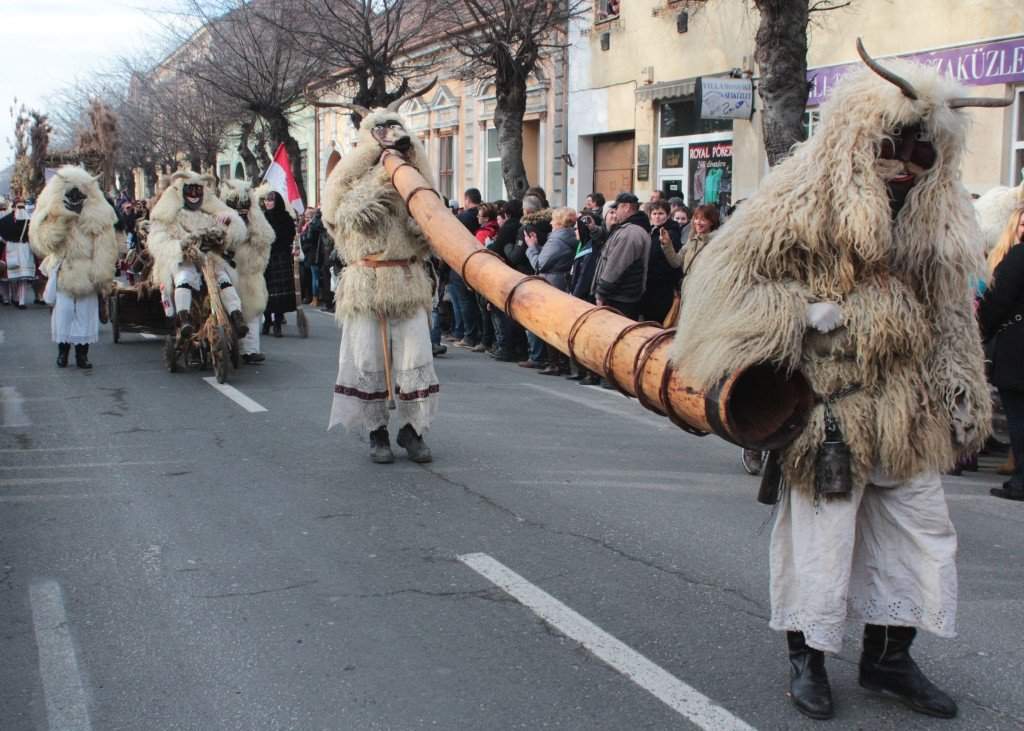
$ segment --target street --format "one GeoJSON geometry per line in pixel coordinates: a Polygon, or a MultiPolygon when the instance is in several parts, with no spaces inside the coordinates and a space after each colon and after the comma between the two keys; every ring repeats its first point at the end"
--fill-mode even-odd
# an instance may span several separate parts
{"type": "MultiPolygon", "coordinates": [[[[394,465],[371,465],[365,438],[326,429],[340,339],[331,316],[308,309],[311,335],[300,340],[291,313],[282,339],[264,337],[265,363],[231,372],[225,393],[205,381],[213,372],[168,373],[162,366],[160,341],[128,333],[114,346],[107,324],[90,352],[94,370],[56,369],[47,307],[0,311],[0,730],[47,729],[559,729],[818,728],[786,698],[789,668],[783,635],[769,630],[767,551],[771,510],[755,501],[758,484],[740,465],[738,448],[717,438],[690,436],[614,392],[550,377],[454,348],[436,363],[442,391],[441,412],[427,437],[435,462],[414,466],[397,447],[394,465]]],[[[920,636],[913,654],[925,673],[959,702],[960,716],[951,722],[931,719],[857,686],[860,628],[851,623],[843,653],[827,661],[837,709],[833,729],[1024,729],[1024,505],[987,495],[1002,479],[989,471],[945,479],[950,510],[959,533],[960,609],[957,640],[920,636]]]]}

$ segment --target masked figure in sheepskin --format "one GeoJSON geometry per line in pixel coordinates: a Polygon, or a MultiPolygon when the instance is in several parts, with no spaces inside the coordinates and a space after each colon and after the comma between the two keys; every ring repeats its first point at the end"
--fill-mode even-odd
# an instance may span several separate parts
{"type": "Polygon", "coordinates": [[[359,110],[362,120],[357,145],[333,170],[326,187],[322,217],[346,265],[336,293],[336,317],[342,328],[338,373],[330,422],[370,434],[371,459],[380,464],[394,461],[388,433],[389,407],[396,408],[401,426],[397,440],[415,462],[429,462],[432,456],[422,437],[437,410],[439,386],[434,369],[428,322],[432,288],[424,265],[430,249],[420,229],[408,213],[380,160],[385,150],[395,151],[416,167],[427,180],[432,180],[425,152],[395,110],[359,110]]]}
{"type": "Polygon", "coordinates": [[[690,273],[672,356],[677,366],[709,390],[727,374],[759,362],[803,372],[818,398],[806,428],[780,455],[782,483],[770,548],[771,628],[787,632],[793,703],[807,716],[827,719],[834,711],[822,652],[839,652],[848,618],[866,622],[858,679],[864,688],[894,693],[916,711],[940,717],[954,717],[957,704],[923,675],[908,653],[918,628],[946,637],[954,637],[957,601],[956,538],[939,477],[963,454],[979,449],[989,432],[991,412],[980,341],[972,307],[972,283],[984,271],[978,227],[959,173],[968,118],[962,107],[1003,105],[1003,100],[969,99],[956,83],[922,66],[893,61],[889,70],[869,58],[858,41],[858,50],[869,67],[846,78],[822,109],[822,126],[766,177],[757,193],[742,204],[690,273]]]}
{"type": "Polygon", "coordinates": [[[238,180],[227,180],[222,183],[220,190],[221,198],[227,206],[236,211],[246,226],[248,236],[233,250],[231,262],[233,278],[241,301],[242,313],[249,331],[240,341],[240,351],[244,362],[252,364],[266,360],[260,349],[260,322],[268,300],[268,292],[264,274],[270,257],[271,245],[274,239],[274,231],[267,219],[260,204],[262,197],[271,190],[268,185],[253,189],[249,182],[238,180]]]}
{"type": "Polygon", "coordinates": [[[193,334],[196,325],[190,312],[193,294],[201,290],[203,278],[193,259],[202,255],[212,257],[223,304],[239,337],[244,338],[248,331],[242,311],[242,303],[235,286],[230,265],[210,248],[209,243],[214,243],[230,253],[245,243],[248,234],[246,226],[236,212],[223,203],[213,190],[213,177],[180,170],[172,176],[170,184],[151,211],[149,235],[147,245],[154,262],[152,273],[153,284],[160,288],[166,314],[174,317],[180,344],[193,334]]]}
{"type": "Polygon", "coordinates": [[[75,347],[76,366],[86,369],[93,367],[88,359],[89,344],[98,341],[100,300],[110,291],[118,252],[114,228],[118,216],[103,195],[95,179],[81,167],[63,166],[47,183],[40,195],[29,228],[30,241],[34,252],[44,258],[42,269],[49,278],[44,296],[45,301],[52,305],[51,330],[54,342],[58,343],[57,366],[67,367],[71,345],[75,347]]]}

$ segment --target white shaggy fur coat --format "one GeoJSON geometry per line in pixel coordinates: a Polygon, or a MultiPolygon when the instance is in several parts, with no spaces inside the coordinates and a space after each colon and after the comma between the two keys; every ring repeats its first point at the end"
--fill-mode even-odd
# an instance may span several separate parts
{"type": "MultiPolygon", "coordinates": [[[[984,271],[979,229],[959,172],[969,111],[950,109],[945,100],[966,95],[958,85],[924,67],[894,62],[886,64],[913,84],[920,98],[912,101],[891,84],[867,70],[847,78],[822,109],[822,127],[768,175],[757,192],[738,208],[688,274],[672,356],[677,366],[707,390],[730,372],[763,362],[804,373],[820,399],[856,383],[860,388],[833,406],[851,451],[855,484],[864,485],[875,467],[898,481],[951,467],[960,453],[979,449],[990,430],[991,408],[979,335],[973,312],[972,284],[984,271]],[[934,166],[919,178],[893,222],[886,187],[876,168],[876,148],[888,129],[920,122],[927,129],[938,156],[934,166]],[[806,305],[820,301],[836,302],[842,311],[843,325],[826,335],[807,329],[806,305]],[[967,444],[953,444],[953,411],[959,411],[970,428],[967,444]]],[[[824,406],[818,402],[804,431],[783,452],[784,475],[797,490],[813,491],[815,456],[824,436],[824,406]]]]}
{"type": "MultiPolygon", "coordinates": [[[[323,204],[323,220],[343,260],[349,264],[343,272],[336,296],[336,317],[341,323],[347,315],[359,314],[381,317],[406,318],[431,307],[432,287],[423,263],[429,252],[429,246],[417,223],[406,211],[404,202],[391,184],[389,177],[380,161],[382,149],[370,133],[374,125],[394,120],[406,125],[397,113],[378,109],[362,120],[357,147],[340,161],[327,181],[323,204]],[[372,268],[352,265],[369,255],[388,260],[417,260],[412,266],[372,268]]],[[[412,148],[406,157],[429,182],[433,180],[425,151],[412,134],[412,148]]]]}
{"type": "Polygon", "coordinates": [[[82,297],[107,291],[113,279],[118,250],[114,229],[117,217],[113,209],[104,197],[95,179],[84,169],[71,165],[61,167],[45,186],[38,199],[36,209],[29,226],[30,243],[34,252],[44,258],[42,269],[47,275],[59,264],[56,288],[73,297],[82,297]],[[64,194],[76,186],[86,197],[81,213],[70,212],[64,205],[64,194]]]}
{"type": "Polygon", "coordinates": [[[263,212],[260,202],[269,190],[269,186],[262,186],[254,190],[247,181],[227,180],[222,183],[220,190],[222,200],[234,210],[248,208],[249,214],[246,223],[247,237],[233,249],[235,265],[235,285],[242,303],[243,316],[248,321],[262,314],[266,308],[268,296],[264,274],[269,260],[271,247],[275,234],[263,212]]]}

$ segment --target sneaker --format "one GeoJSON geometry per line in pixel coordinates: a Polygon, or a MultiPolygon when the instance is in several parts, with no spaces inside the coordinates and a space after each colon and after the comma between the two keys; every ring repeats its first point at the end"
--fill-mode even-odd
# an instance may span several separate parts
{"type": "Polygon", "coordinates": [[[454,343],[455,347],[467,349],[472,349],[476,347],[478,343],[474,343],[463,339],[454,343]]]}
{"type": "Polygon", "coordinates": [[[448,343],[456,343],[461,339],[449,334],[444,334],[442,337],[442,341],[448,343]]]}
{"type": "Polygon", "coordinates": [[[437,345],[432,345],[432,353],[434,357],[437,357],[446,354],[448,349],[446,345],[442,344],[437,345]]]}
{"type": "Polygon", "coordinates": [[[528,360],[517,362],[519,367],[534,369],[539,369],[543,367],[541,363],[532,360],[526,359],[528,360]]]}
{"type": "Polygon", "coordinates": [[[478,344],[472,347],[470,352],[479,353],[487,352],[487,348],[482,343],[478,343],[478,344]]]}
{"type": "Polygon", "coordinates": [[[541,375],[550,376],[556,376],[561,375],[561,370],[558,368],[553,366],[549,366],[537,372],[541,375]]]}
{"type": "Polygon", "coordinates": [[[1000,498],[1017,501],[1024,501],[1024,487],[1018,485],[1014,485],[1011,481],[1007,481],[1002,487],[990,489],[990,494],[995,497],[1000,498]]]}
{"type": "Polygon", "coordinates": [[[498,351],[490,355],[498,362],[518,362],[518,358],[511,354],[506,352],[498,351]]]}

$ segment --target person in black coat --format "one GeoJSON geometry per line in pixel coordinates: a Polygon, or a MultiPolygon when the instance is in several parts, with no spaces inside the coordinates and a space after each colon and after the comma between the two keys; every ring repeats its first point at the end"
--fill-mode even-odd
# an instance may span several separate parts
{"type": "Polygon", "coordinates": [[[297,310],[295,290],[293,262],[293,248],[296,230],[295,222],[286,209],[286,204],[277,192],[272,191],[264,198],[264,214],[274,231],[275,235],[267,268],[264,274],[268,291],[268,301],[263,329],[265,335],[272,326],[274,337],[281,337],[281,327],[284,322],[284,314],[297,310]]]}
{"type": "MultiPolygon", "coordinates": [[[[512,338],[515,334],[512,322],[500,308],[489,304],[488,311],[494,330],[495,347],[490,354],[497,360],[504,362],[518,362],[521,356],[525,356],[525,350],[518,345],[518,341],[512,338]]],[[[521,200],[510,200],[503,204],[499,212],[499,229],[495,237],[486,247],[508,263],[504,253],[506,246],[514,245],[520,228],[523,209],[521,200]]]]}
{"type": "Polygon", "coordinates": [[[664,201],[658,201],[650,204],[649,217],[651,225],[651,243],[647,274],[646,287],[640,301],[641,319],[655,321],[661,323],[665,320],[672,306],[673,300],[679,289],[683,274],[681,269],[673,266],[668,262],[661,244],[661,233],[662,229],[668,232],[673,249],[678,252],[682,249],[681,229],[669,216],[669,204],[664,201]]]}
{"type": "Polygon", "coordinates": [[[990,380],[998,390],[1006,414],[1015,469],[1011,477],[1002,487],[989,490],[992,495],[1001,498],[1024,501],[1024,369],[1020,366],[1024,359],[1024,244],[1024,206],[1015,211],[1000,243],[993,252],[989,262],[998,261],[988,287],[981,300],[978,313],[982,333],[992,362],[990,380]]]}

